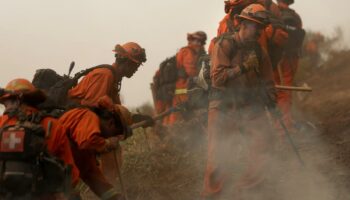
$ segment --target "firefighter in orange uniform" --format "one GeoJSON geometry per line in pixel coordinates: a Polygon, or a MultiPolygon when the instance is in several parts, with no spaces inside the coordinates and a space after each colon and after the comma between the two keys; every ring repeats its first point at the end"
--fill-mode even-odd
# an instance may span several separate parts
{"type": "MultiPolygon", "coordinates": [[[[119,141],[126,139],[131,133],[128,126],[132,123],[131,115],[125,107],[117,104],[113,104],[107,96],[105,96],[99,100],[98,106],[94,108],[81,107],[73,109],[67,112],[60,118],[60,122],[68,129],[68,136],[71,140],[74,159],[80,171],[80,177],[90,188],[94,193],[102,199],[111,200],[119,200],[124,199],[121,195],[117,193],[113,186],[102,172],[97,157],[100,154],[106,153],[117,150],[120,150],[119,141]]],[[[113,160],[108,161],[113,163],[113,160]]],[[[118,157],[119,163],[121,162],[118,157]]]]}
{"type": "Polygon", "coordinates": [[[108,96],[112,99],[114,103],[119,104],[121,103],[119,94],[121,87],[121,82],[123,77],[131,78],[138,69],[142,63],[146,62],[146,57],[145,50],[141,46],[133,42],[129,42],[122,45],[117,44],[114,49],[116,59],[113,65],[112,69],[102,68],[96,69],[88,74],[80,81],[78,85],[69,91],[69,97],[76,101],[81,105],[96,106],[99,98],[104,96],[108,96]]]}
{"type": "Polygon", "coordinates": [[[228,35],[224,35],[216,39],[215,44],[211,57],[212,61],[211,76],[212,86],[209,97],[208,134],[208,155],[202,195],[203,199],[235,199],[235,195],[248,192],[263,182],[267,163],[273,137],[270,126],[266,126],[268,121],[265,112],[266,105],[275,105],[275,92],[272,68],[268,55],[258,42],[259,37],[265,26],[264,22],[267,17],[264,7],[259,4],[251,4],[243,10],[239,17],[239,31],[228,35]],[[242,163],[247,164],[242,167],[242,163]]]}
{"type": "MultiPolygon", "coordinates": [[[[115,53],[115,62],[110,69],[106,68],[99,68],[94,70],[89,73],[79,82],[77,86],[70,90],[68,94],[71,99],[81,105],[95,107],[98,105],[98,101],[101,97],[108,96],[116,104],[121,104],[120,97],[121,84],[123,77],[131,78],[133,75],[146,60],[146,56],[145,49],[135,42],[128,42],[122,45],[117,44],[113,50],[115,53]]],[[[109,160],[113,159],[113,154],[105,154],[101,157],[103,172],[109,177],[111,177],[111,173],[116,170],[114,166],[110,164],[109,160]]],[[[145,120],[149,121],[149,125],[153,125],[153,121],[151,117],[146,115],[137,114],[133,116],[133,122],[136,123],[145,120]]]]}
{"type": "Polygon", "coordinates": [[[318,32],[308,37],[308,39],[305,43],[304,48],[304,55],[302,56],[308,57],[310,61],[310,65],[315,68],[320,67],[320,62],[322,59],[321,55],[321,51],[322,43],[326,42],[325,41],[325,37],[320,33],[318,32]]]}
{"type": "MultiPolygon", "coordinates": [[[[80,184],[79,177],[79,171],[74,162],[68,138],[66,136],[65,128],[54,118],[44,114],[37,109],[37,105],[44,102],[47,96],[42,91],[37,89],[26,79],[14,79],[8,83],[5,88],[6,92],[0,96],[0,101],[5,107],[4,115],[0,117],[0,127],[3,127],[17,124],[22,120],[27,120],[27,118],[31,117],[31,121],[37,123],[43,127],[46,135],[45,140],[48,152],[51,155],[56,157],[63,161],[66,165],[70,165],[72,169],[72,173],[71,175],[73,186],[77,186],[80,184]],[[36,116],[37,119],[35,120],[33,116],[36,116]]],[[[41,199],[65,199],[62,194],[45,194],[38,198],[41,199]]],[[[19,189],[20,184],[16,185],[19,189]]],[[[49,175],[46,179],[50,179],[49,175]]]]}
{"type": "MultiPolygon", "coordinates": [[[[187,89],[192,78],[198,75],[200,69],[198,65],[198,60],[200,56],[205,54],[204,47],[206,43],[207,37],[206,33],[202,31],[196,31],[198,32],[191,33],[187,35],[188,45],[180,49],[176,56],[176,61],[178,72],[178,77],[176,82],[175,93],[173,100],[173,106],[176,106],[187,101],[188,97],[186,90],[187,89]]],[[[183,115],[180,113],[173,113],[170,117],[170,124],[174,124],[177,120],[183,119],[183,115]]]]}
{"type": "MultiPolygon", "coordinates": [[[[285,24],[296,29],[296,30],[290,32],[288,41],[283,51],[282,52],[283,54],[278,66],[277,70],[275,70],[275,79],[277,84],[287,86],[292,86],[295,74],[297,70],[300,55],[303,41],[304,40],[305,32],[302,28],[302,21],[299,15],[293,10],[288,6],[294,3],[294,0],[278,0],[277,2],[282,14],[282,19],[285,24]]],[[[291,114],[292,98],[292,93],[289,91],[278,91],[277,96],[278,101],[278,105],[282,113],[284,123],[285,123],[288,128],[293,128],[293,122],[291,114]]]]}

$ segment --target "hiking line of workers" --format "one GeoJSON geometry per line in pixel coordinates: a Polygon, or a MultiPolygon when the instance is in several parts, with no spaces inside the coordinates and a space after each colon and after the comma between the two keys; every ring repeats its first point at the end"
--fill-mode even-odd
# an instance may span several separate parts
{"type": "Polygon", "coordinates": [[[172,128],[174,124],[188,121],[189,118],[196,118],[194,111],[199,107],[207,109],[207,121],[208,145],[207,164],[204,181],[204,188],[201,195],[203,199],[237,199],[242,198],[250,191],[263,185],[266,172],[268,170],[269,158],[273,153],[275,148],[273,144],[285,144],[286,134],[295,132],[295,123],[292,118],[291,112],[292,102],[292,91],[279,90],[274,86],[293,86],[305,34],[300,16],[290,6],[295,0],[277,0],[277,4],[271,0],[227,0],[225,4],[225,17],[220,21],[217,36],[211,40],[207,55],[204,49],[207,37],[201,30],[187,35],[188,45],[180,49],[176,55],[167,59],[160,64],[159,69],[154,76],[151,86],[156,110],[159,114],[177,106],[186,107],[182,112],[174,113],[170,116],[163,119],[160,126],[172,128]],[[203,89],[201,99],[198,99],[198,89],[203,89]],[[245,163],[244,167],[240,169],[241,163],[245,163]],[[241,156],[230,156],[237,153],[241,156]]]}
{"type": "MultiPolygon", "coordinates": [[[[277,107],[281,110],[283,121],[290,130],[294,127],[290,111],[291,107],[291,91],[276,90],[275,85],[291,86],[297,67],[304,35],[301,20],[297,13],[288,6],[295,2],[291,0],[277,0],[277,4],[269,0],[225,0],[225,17],[220,23],[217,36],[211,41],[207,55],[204,47],[208,37],[202,30],[187,35],[188,45],[184,47],[174,56],[164,61],[154,77],[153,92],[157,114],[192,101],[192,92],[199,88],[204,90],[195,101],[195,105],[191,103],[184,112],[174,112],[162,120],[163,126],[170,126],[182,120],[194,117],[192,110],[204,107],[207,111],[208,152],[203,192],[200,196],[204,199],[227,199],[238,198],[264,183],[264,174],[268,170],[269,158],[274,148],[274,141],[278,140],[283,141],[284,135],[279,125],[271,121],[266,112],[273,112],[277,107]],[[244,167],[238,165],[243,159],[244,167]]],[[[156,124],[150,115],[133,114],[121,104],[119,95],[123,77],[130,78],[146,60],[145,49],[133,41],[122,45],[115,45],[115,62],[111,65],[102,65],[80,72],[74,77],[57,75],[54,71],[47,69],[38,71],[32,82],[24,79],[13,79],[0,92],[0,101],[5,107],[5,112],[0,118],[0,199],[79,199],[88,186],[100,199],[115,200],[126,199],[126,195],[118,193],[109,179],[120,173],[122,162],[122,150],[119,142],[125,140],[132,135],[131,125],[143,121],[143,128],[156,124]]]]}

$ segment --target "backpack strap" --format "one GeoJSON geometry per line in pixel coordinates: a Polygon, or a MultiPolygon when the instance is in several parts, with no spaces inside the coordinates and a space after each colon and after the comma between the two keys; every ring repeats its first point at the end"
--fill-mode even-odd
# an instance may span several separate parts
{"type": "Polygon", "coordinates": [[[116,81],[116,72],[113,66],[109,64],[103,64],[83,70],[79,72],[74,75],[73,79],[75,83],[78,83],[78,80],[84,76],[85,76],[89,73],[96,69],[104,69],[102,68],[108,69],[112,72],[114,79],[113,89],[114,87],[117,93],[119,93],[121,89],[121,81],[116,81]]]}
{"type": "Polygon", "coordinates": [[[108,64],[100,64],[102,65],[97,65],[97,66],[86,69],[83,70],[79,72],[74,75],[73,79],[77,81],[82,77],[85,76],[92,71],[96,69],[99,69],[104,68],[108,69],[112,71],[112,72],[114,76],[116,72],[115,71],[113,68],[113,66],[108,64]]]}
{"type": "Polygon", "coordinates": [[[240,48],[242,48],[242,45],[239,45],[239,44],[236,40],[233,33],[225,33],[220,36],[215,38],[214,40],[215,46],[217,42],[220,46],[222,42],[225,38],[225,40],[229,40],[231,43],[233,47],[234,51],[233,51],[231,56],[234,57],[240,48]]]}
{"type": "Polygon", "coordinates": [[[272,0],[265,0],[265,8],[269,11],[271,11],[272,0]]]}

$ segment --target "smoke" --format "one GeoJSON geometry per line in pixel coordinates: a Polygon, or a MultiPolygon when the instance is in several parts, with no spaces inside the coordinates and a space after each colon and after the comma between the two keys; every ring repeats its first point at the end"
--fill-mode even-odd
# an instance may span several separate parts
{"type": "Polygon", "coordinates": [[[312,130],[309,126],[309,130],[305,130],[299,133],[295,133],[292,135],[297,146],[306,165],[302,166],[297,160],[296,156],[288,142],[284,144],[283,150],[277,153],[278,157],[274,157],[271,163],[272,164],[271,168],[272,172],[268,179],[275,184],[279,197],[278,199],[289,200],[299,199],[302,200],[311,200],[315,199],[320,200],[334,200],[338,199],[336,188],[336,183],[332,182],[331,178],[332,174],[327,174],[340,168],[340,166],[336,166],[334,163],[330,163],[329,147],[319,139],[318,130],[312,130]]]}
{"type": "MultiPolygon", "coordinates": [[[[212,140],[211,145],[215,147],[212,153],[215,156],[209,161],[216,164],[212,164],[213,169],[219,169],[214,173],[219,180],[221,175],[224,177],[224,187],[221,195],[221,199],[228,199],[239,196],[241,199],[258,200],[264,199],[275,200],[336,200],[343,199],[348,194],[345,187],[338,184],[336,178],[340,174],[345,173],[346,169],[342,166],[331,161],[332,159],[331,150],[332,146],[324,142],[321,136],[322,130],[309,123],[303,113],[299,113],[297,121],[301,121],[297,129],[290,129],[290,134],[306,166],[303,166],[299,163],[296,155],[280,127],[277,126],[273,119],[269,124],[268,117],[261,116],[252,120],[243,121],[236,118],[227,119],[227,116],[221,116],[218,121],[215,140],[209,136],[209,140],[212,140]]],[[[244,115],[250,111],[243,111],[244,115]]]]}

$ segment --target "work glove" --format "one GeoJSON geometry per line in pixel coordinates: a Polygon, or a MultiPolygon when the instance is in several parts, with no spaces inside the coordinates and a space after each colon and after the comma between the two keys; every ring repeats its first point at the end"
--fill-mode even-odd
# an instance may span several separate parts
{"type": "Polygon", "coordinates": [[[243,62],[239,67],[240,67],[240,73],[243,74],[244,74],[250,71],[258,68],[259,66],[259,61],[257,56],[255,52],[253,50],[252,53],[251,51],[243,62]]]}
{"type": "Polygon", "coordinates": [[[187,89],[190,89],[196,86],[196,81],[197,77],[189,77],[187,83],[187,89]]]}
{"type": "Polygon", "coordinates": [[[120,147],[119,142],[120,140],[121,142],[124,138],[124,136],[120,135],[114,137],[110,137],[106,139],[105,140],[105,150],[103,151],[108,152],[118,149],[120,147]]]}
{"type": "Polygon", "coordinates": [[[142,127],[145,128],[149,127],[154,126],[155,122],[153,118],[152,117],[148,115],[138,114],[134,114],[132,117],[132,119],[133,123],[137,123],[141,122],[146,121],[146,124],[142,127]]]}

